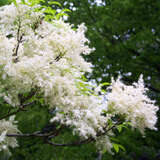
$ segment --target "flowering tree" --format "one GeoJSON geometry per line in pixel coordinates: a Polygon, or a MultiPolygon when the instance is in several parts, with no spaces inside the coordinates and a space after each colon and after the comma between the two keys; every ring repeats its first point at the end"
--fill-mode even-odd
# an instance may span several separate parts
{"type": "Polygon", "coordinates": [[[38,5],[35,5],[29,1],[28,3],[15,3],[0,8],[0,93],[1,101],[4,105],[8,105],[12,108],[5,115],[1,115],[0,120],[0,150],[8,150],[9,146],[13,148],[18,146],[16,138],[31,137],[38,137],[44,139],[44,143],[54,146],[75,146],[90,142],[94,142],[99,150],[107,149],[107,151],[112,152],[112,146],[117,151],[123,147],[112,142],[112,138],[116,129],[120,130],[125,126],[130,126],[139,130],[144,135],[145,128],[156,129],[155,125],[157,120],[156,113],[158,109],[154,101],[149,99],[146,94],[147,89],[144,86],[142,75],[138,82],[130,86],[124,84],[119,80],[112,80],[111,84],[106,83],[97,85],[87,82],[83,75],[86,72],[92,72],[91,64],[83,60],[80,54],[88,54],[95,50],[89,47],[89,41],[85,36],[86,27],[82,24],[76,29],[71,25],[60,19],[58,14],[54,19],[50,18],[56,13],[48,8],[44,8],[38,5]],[[18,128],[18,122],[13,119],[17,114],[29,109],[37,102],[40,102],[44,107],[48,108],[51,115],[50,124],[50,129],[42,129],[42,131],[36,131],[32,133],[22,133],[18,128]],[[74,135],[79,135],[79,140],[65,144],[55,143],[54,139],[61,134],[62,129],[66,127],[72,129],[74,135]],[[107,91],[103,90],[103,85],[108,86],[107,91]]]}

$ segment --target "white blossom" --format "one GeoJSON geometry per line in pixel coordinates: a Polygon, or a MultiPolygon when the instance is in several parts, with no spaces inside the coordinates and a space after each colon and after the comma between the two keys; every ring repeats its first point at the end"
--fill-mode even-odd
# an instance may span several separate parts
{"type": "Polygon", "coordinates": [[[110,140],[109,136],[105,135],[103,136],[102,136],[98,138],[97,137],[96,143],[96,147],[97,145],[98,150],[105,152],[107,151],[112,154],[114,154],[112,150],[113,146],[110,140]]]}
{"type": "Polygon", "coordinates": [[[142,76],[140,76],[138,83],[133,83],[133,85],[132,86],[128,86],[124,84],[118,78],[116,81],[112,80],[112,84],[111,88],[112,90],[108,95],[108,109],[112,111],[113,113],[118,115],[119,114],[125,116],[125,118],[126,120],[131,122],[132,127],[137,128],[143,133],[145,128],[156,129],[155,126],[157,119],[156,112],[158,111],[158,107],[156,106],[155,105],[155,101],[152,100],[147,97],[146,93],[147,89],[145,88],[142,76]]]}
{"type": "Polygon", "coordinates": [[[14,148],[18,146],[16,138],[12,137],[5,136],[7,135],[5,134],[12,134],[17,133],[20,131],[17,128],[16,123],[18,122],[14,121],[14,116],[11,116],[9,120],[8,121],[4,120],[0,120],[0,151],[3,150],[8,150],[8,147],[10,147],[14,148]]]}

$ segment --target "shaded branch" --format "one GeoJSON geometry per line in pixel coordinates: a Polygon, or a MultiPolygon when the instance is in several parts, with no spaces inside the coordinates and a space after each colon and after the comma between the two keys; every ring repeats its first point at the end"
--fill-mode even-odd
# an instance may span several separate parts
{"type": "MultiPolygon", "coordinates": [[[[61,144],[59,143],[55,143],[48,139],[47,138],[47,143],[53,146],[65,147],[66,146],[78,146],[84,144],[85,144],[96,141],[96,139],[92,137],[88,137],[90,138],[84,140],[72,142],[72,143],[61,144]]],[[[118,125],[122,123],[120,122],[115,123],[112,127],[111,127],[104,132],[99,132],[97,135],[97,137],[103,136],[104,135],[108,132],[114,128],[118,125]]]]}
{"type": "Polygon", "coordinates": [[[36,95],[38,88],[34,89],[36,90],[31,90],[31,92],[29,93],[27,97],[22,97],[24,96],[19,94],[18,97],[20,100],[20,105],[19,105],[17,110],[13,112],[12,113],[10,108],[8,112],[5,116],[4,116],[0,118],[0,120],[7,118],[10,116],[14,115],[20,112],[21,111],[25,111],[25,108],[30,105],[34,104],[35,100],[31,102],[24,104],[23,103],[31,98],[35,95],[36,95]]]}
{"type": "MultiPolygon", "coordinates": [[[[32,137],[36,138],[37,137],[44,138],[44,139],[46,143],[55,147],[57,146],[61,147],[70,146],[78,146],[84,144],[85,144],[96,141],[96,139],[92,137],[90,137],[87,139],[79,141],[75,141],[71,143],[62,144],[58,143],[55,143],[51,141],[51,139],[59,135],[59,134],[61,130],[64,126],[62,125],[59,129],[54,131],[53,133],[53,131],[50,133],[43,133],[39,131],[33,133],[19,134],[8,134],[5,136],[12,137],[32,137]]],[[[101,132],[97,133],[97,137],[103,136],[104,135],[109,131],[116,127],[118,125],[122,123],[120,122],[116,122],[113,126],[107,129],[106,130],[105,132],[101,132]]],[[[106,125],[105,129],[107,127],[106,125]]]]}
{"type": "Polygon", "coordinates": [[[36,92],[40,89],[37,87],[33,88],[35,89],[31,89],[31,90],[27,96],[25,97],[24,98],[23,94],[18,94],[18,97],[20,101],[20,104],[22,104],[26,101],[30,99],[38,93],[36,92]]]}
{"type": "Polygon", "coordinates": [[[28,106],[33,104],[35,101],[29,103],[19,106],[19,108],[15,111],[10,113],[10,112],[4,116],[0,118],[0,120],[7,118],[20,112],[21,111],[26,111],[24,109],[28,106]]]}
{"type": "Polygon", "coordinates": [[[17,45],[15,49],[15,54],[14,52],[13,56],[17,56],[18,55],[18,51],[20,43],[22,42],[22,39],[24,35],[23,33],[17,41],[17,45]]]}
{"type": "Polygon", "coordinates": [[[62,147],[69,146],[77,146],[91,142],[95,139],[91,138],[88,138],[88,139],[81,141],[76,141],[72,143],[61,144],[52,142],[49,140],[47,140],[47,143],[53,146],[58,146],[62,147]]]}
{"type": "Polygon", "coordinates": [[[36,137],[34,138],[38,137],[45,138],[49,139],[54,137],[58,135],[59,135],[59,133],[63,127],[62,125],[59,129],[56,129],[52,131],[47,133],[43,133],[42,131],[37,131],[33,133],[29,133],[23,134],[22,133],[16,134],[8,134],[5,136],[12,137],[36,137]]]}
{"type": "Polygon", "coordinates": [[[23,134],[8,134],[5,136],[12,137],[47,137],[51,134],[46,133],[48,134],[41,134],[39,130],[38,132],[33,133],[29,134],[31,133],[23,134]]]}
{"type": "Polygon", "coordinates": [[[51,139],[59,135],[61,130],[64,128],[64,125],[63,125],[53,133],[47,137],[49,138],[47,139],[51,139]]]}

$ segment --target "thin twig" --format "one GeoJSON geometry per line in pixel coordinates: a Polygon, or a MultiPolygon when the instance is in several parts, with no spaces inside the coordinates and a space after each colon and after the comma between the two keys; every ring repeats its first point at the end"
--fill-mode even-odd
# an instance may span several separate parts
{"type": "Polygon", "coordinates": [[[46,133],[48,134],[44,133],[46,134],[41,134],[39,130],[38,132],[33,133],[19,134],[8,134],[5,136],[12,137],[47,137],[51,134],[46,133]]]}
{"type": "Polygon", "coordinates": [[[21,26],[22,28],[21,23],[20,17],[18,20],[18,25],[17,38],[17,44],[13,51],[14,52],[12,56],[16,56],[15,57],[13,60],[13,62],[16,62],[14,63],[18,62],[18,57],[17,57],[20,44],[21,42],[22,44],[23,40],[22,41],[24,34],[23,32],[20,36],[21,26]]]}
{"type": "Polygon", "coordinates": [[[39,137],[43,138],[47,139],[45,138],[49,139],[54,136],[54,137],[58,135],[60,130],[63,128],[61,126],[58,130],[50,132],[51,133],[42,133],[41,131],[37,131],[33,133],[29,133],[23,134],[22,133],[16,134],[8,134],[5,136],[12,137],[35,137],[33,138],[39,137]]]}
{"type": "Polygon", "coordinates": [[[22,39],[24,35],[23,33],[17,41],[17,45],[15,49],[15,54],[14,52],[13,56],[17,56],[18,55],[18,51],[21,41],[22,43],[22,39]]]}
{"type": "Polygon", "coordinates": [[[59,135],[60,131],[64,128],[64,125],[61,126],[61,127],[54,132],[49,136],[48,135],[48,139],[51,139],[59,135]]]}

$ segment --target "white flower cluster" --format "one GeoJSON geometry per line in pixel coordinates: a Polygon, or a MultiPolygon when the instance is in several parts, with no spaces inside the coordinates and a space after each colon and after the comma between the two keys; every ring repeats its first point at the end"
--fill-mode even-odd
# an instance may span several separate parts
{"type": "Polygon", "coordinates": [[[43,14],[34,13],[30,12],[34,9],[27,6],[18,4],[17,8],[14,4],[0,8],[0,26],[1,30],[0,41],[0,65],[1,69],[0,74],[1,75],[0,80],[1,85],[0,90],[1,91],[0,96],[4,98],[5,101],[13,106],[19,105],[20,101],[18,95],[29,92],[35,87],[40,88],[40,93],[43,93],[46,103],[52,108],[58,108],[59,110],[56,115],[51,121],[58,121],[68,126],[74,126],[74,133],[78,133],[83,138],[90,136],[96,137],[97,131],[102,131],[106,124],[107,117],[100,116],[103,108],[95,96],[91,96],[83,94],[82,95],[80,90],[76,85],[85,71],[90,71],[91,64],[84,61],[80,54],[88,54],[92,51],[87,44],[89,42],[85,35],[86,28],[83,24],[78,27],[78,29],[74,30],[72,25],[65,23],[61,20],[50,23],[42,20],[43,14]],[[31,26],[38,25],[36,29],[31,26]]]}
{"type": "Polygon", "coordinates": [[[12,147],[13,148],[18,146],[16,139],[17,138],[11,137],[7,137],[6,134],[12,134],[17,133],[19,132],[16,125],[16,123],[18,122],[14,121],[14,116],[11,116],[8,121],[4,120],[0,120],[0,151],[3,150],[8,150],[8,147],[12,147]]]}
{"type": "Polygon", "coordinates": [[[149,99],[146,94],[147,89],[145,88],[142,76],[140,76],[138,83],[133,83],[133,85],[132,86],[128,86],[124,84],[119,80],[121,79],[117,79],[117,81],[112,80],[112,87],[111,85],[112,92],[109,93],[107,97],[108,97],[108,110],[109,110],[114,114],[121,115],[125,117],[126,121],[129,121],[133,127],[139,129],[143,134],[145,128],[156,129],[155,126],[157,120],[156,111],[157,113],[159,107],[155,106],[155,101],[149,99]]]}
{"type": "MultiPolygon", "coordinates": [[[[138,83],[136,83],[132,86],[127,86],[121,83],[120,80],[112,81],[112,92],[108,94],[108,102],[102,102],[101,98],[96,94],[89,94],[93,91],[86,91],[85,82],[79,79],[86,71],[90,72],[91,64],[84,61],[80,54],[89,54],[93,49],[89,48],[88,44],[89,42],[85,35],[86,28],[83,23],[75,30],[72,25],[65,23],[61,20],[55,20],[50,23],[43,20],[44,15],[38,12],[34,12],[34,8],[25,5],[19,4],[15,6],[12,4],[0,8],[0,96],[9,104],[13,106],[20,105],[20,99],[19,95],[30,92],[34,89],[38,88],[37,92],[43,96],[47,105],[56,110],[55,116],[51,120],[51,122],[56,121],[67,126],[72,126],[74,134],[78,134],[84,139],[90,137],[97,138],[97,133],[104,133],[107,126],[107,121],[115,114],[125,115],[126,121],[130,121],[133,127],[138,128],[142,131],[147,127],[153,130],[156,122],[156,114],[157,108],[154,104],[145,94],[146,89],[141,78],[138,83]],[[111,114],[102,115],[104,110],[110,110],[111,114]]],[[[12,125],[10,120],[8,121],[2,120],[0,123],[0,149],[10,146],[14,148],[17,144],[15,139],[10,137],[6,137],[6,133],[14,133],[18,131],[16,126],[12,125]]],[[[108,136],[105,136],[100,141],[104,141],[110,151],[111,145],[108,136]]]]}
{"type": "Polygon", "coordinates": [[[88,97],[86,96],[80,95],[82,96],[75,96],[69,100],[68,99],[68,98],[63,100],[63,103],[65,103],[65,107],[62,107],[61,110],[51,121],[59,121],[63,124],[67,125],[68,126],[74,126],[74,130],[73,128],[74,133],[78,133],[82,138],[87,138],[91,136],[95,138],[96,138],[97,134],[97,132],[104,132],[104,128],[106,127],[106,123],[107,121],[110,117],[109,116],[107,117],[101,116],[102,111],[106,108],[100,103],[98,103],[97,97],[93,96],[88,97]]]}
{"type": "Polygon", "coordinates": [[[99,151],[101,151],[105,153],[105,151],[109,152],[110,154],[114,154],[112,151],[113,146],[110,140],[109,136],[105,135],[103,136],[102,136],[98,138],[97,137],[96,146],[97,147],[99,151]]]}
{"type": "MultiPolygon", "coordinates": [[[[84,33],[86,29],[84,25],[80,25],[76,31],[73,30],[71,25],[67,24],[60,20],[50,23],[40,20],[43,16],[42,14],[34,12],[32,14],[32,8],[24,5],[20,5],[17,7],[12,4],[12,5],[2,7],[0,10],[0,27],[1,31],[0,36],[0,67],[2,68],[0,72],[1,76],[1,90],[5,90],[5,94],[0,94],[6,97],[7,102],[14,106],[19,104],[18,94],[28,92],[35,87],[40,87],[42,92],[44,93],[47,98],[52,99],[57,93],[56,88],[60,93],[59,97],[63,96],[64,92],[69,92],[74,89],[75,77],[80,77],[84,71],[90,71],[90,63],[85,62],[83,58],[79,55],[84,54],[89,54],[92,50],[85,44],[89,42],[85,37],[84,33]],[[36,29],[31,28],[36,25],[36,29]]],[[[50,105],[54,105],[54,103],[50,105]]]]}

